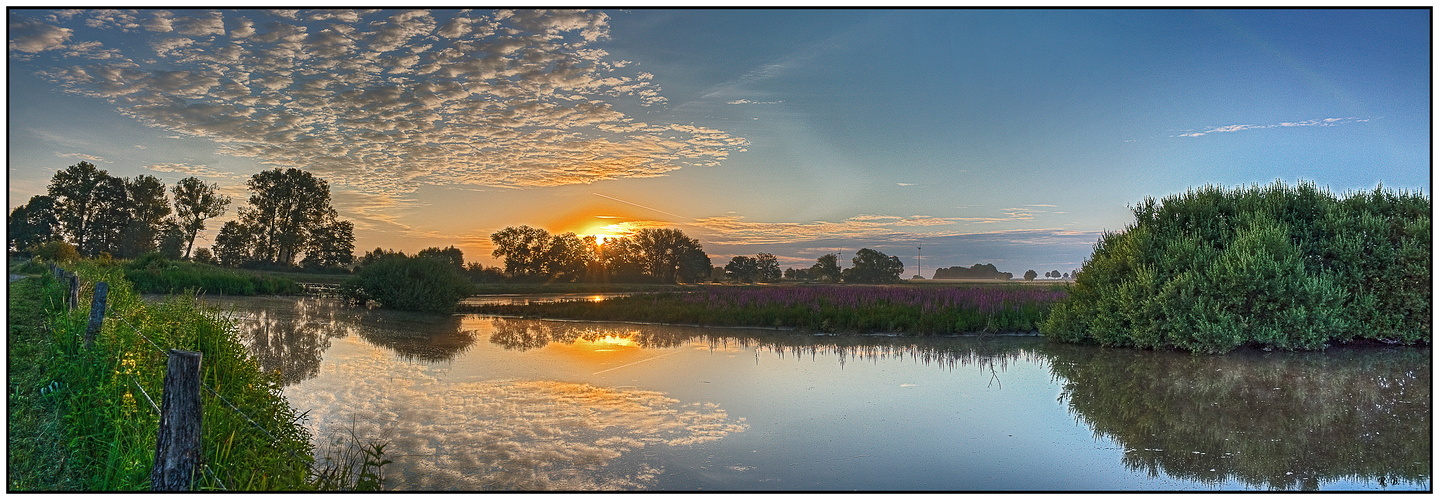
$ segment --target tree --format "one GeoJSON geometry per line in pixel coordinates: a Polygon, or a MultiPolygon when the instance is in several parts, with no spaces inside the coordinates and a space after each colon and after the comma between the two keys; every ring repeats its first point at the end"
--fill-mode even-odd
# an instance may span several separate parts
{"type": "Polygon", "coordinates": [[[781,277],[781,273],[777,259],[774,255],[767,253],[761,253],[756,255],[755,259],[757,264],[757,280],[763,282],[771,282],[778,281],[781,277]]]}
{"type": "Polygon", "coordinates": [[[754,258],[743,256],[734,256],[729,263],[724,266],[727,276],[731,279],[738,282],[754,282],[758,274],[758,261],[754,258]]]}
{"type": "Polygon", "coordinates": [[[157,177],[146,175],[141,175],[124,181],[130,218],[124,228],[117,254],[119,256],[131,258],[156,250],[166,227],[167,218],[171,211],[164,184],[157,177]]]}
{"type": "Polygon", "coordinates": [[[629,238],[634,242],[637,259],[641,264],[646,274],[662,282],[696,282],[707,276],[711,267],[710,258],[704,252],[700,243],[677,229],[663,228],[648,228],[639,231],[629,238]]]}
{"type": "Polygon", "coordinates": [[[57,239],[59,235],[59,222],[55,214],[55,200],[49,196],[39,195],[32,197],[27,203],[10,212],[7,222],[7,238],[11,251],[25,252],[42,243],[57,239]]]}
{"type": "Polygon", "coordinates": [[[838,256],[832,253],[826,254],[818,258],[816,264],[809,269],[812,278],[823,281],[835,282],[839,282],[842,277],[842,271],[837,262],[838,256]]]}
{"type": "Polygon", "coordinates": [[[132,213],[128,206],[130,202],[124,179],[108,176],[100,181],[92,193],[89,208],[92,212],[88,230],[89,234],[84,245],[80,246],[81,254],[96,256],[104,254],[123,254],[122,245],[126,231],[132,219],[132,213]]]}
{"type": "Polygon", "coordinates": [[[93,216],[92,205],[95,192],[99,186],[110,175],[88,162],[82,161],[56,173],[52,178],[47,190],[48,195],[53,201],[54,211],[62,233],[82,252],[90,235],[93,216]]]}
{"type": "Polygon", "coordinates": [[[311,229],[311,242],[304,258],[301,262],[301,266],[312,269],[331,269],[342,268],[351,264],[354,260],[353,253],[354,246],[353,223],[349,221],[335,221],[327,225],[311,229]]]}
{"type": "Polygon", "coordinates": [[[207,264],[217,264],[217,261],[209,248],[202,247],[194,250],[193,261],[195,262],[207,264]]]}
{"type": "Polygon", "coordinates": [[[443,249],[436,247],[432,247],[423,249],[416,254],[416,257],[422,257],[435,258],[449,263],[458,269],[464,270],[465,266],[463,252],[454,246],[450,246],[443,249]]]}
{"type": "Polygon", "coordinates": [[[214,184],[206,184],[196,177],[188,177],[179,181],[172,189],[175,216],[178,224],[185,237],[185,258],[190,258],[194,241],[199,231],[205,230],[205,220],[223,215],[231,200],[225,196],[218,194],[218,186],[214,184]]]}
{"type": "Polygon", "coordinates": [[[1023,276],[1025,280],[1031,281],[1035,279],[1038,275],[1038,273],[1031,269],[1026,271],[1023,276]]]}
{"type": "Polygon", "coordinates": [[[293,265],[296,258],[313,244],[313,230],[333,226],[338,216],[332,205],[328,183],[307,172],[293,168],[277,169],[256,173],[247,183],[253,193],[249,199],[249,207],[240,209],[240,221],[253,229],[254,260],[287,266],[293,265]]]}
{"type": "Polygon", "coordinates": [[[898,257],[887,255],[881,252],[865,248],[860,250],[852,260],[853,267],[842,272],[843,281],[853,283],[891,283],[900,282],[904,267],[898,257]]]}
{"type": "Polygon", "coordinates": [[[157,246],[157,250],[168,259],[180,259],[184,256],[185,236],[183,231],[173,219],[167,219],[162,225],[157,246]]]}
{"type": "Polygon", "coordinates": [[[235,267],[255,260],[251,247],[250,241],[255,237],[253,228],[238,221],[229,221],[222,226],[213,245],[214,256],[221,265],[235,267]]]}
{"type": "Polygon", "coordinates": [[[1063,274],[1057,270],[1054,270],[1049,273],[1050,274],[1052,278],[1060,278],[1063,274]]]}
{"type": "Polygon", "coordinates": [[[550,236],[546,230],[522,225],[518,227],[507,227],[494,233],[490,237],[495,246],[491,256],[503,258],[505,272],[513,277],[536,276],[542,275],[545,267],[545,253],[548,248],[550,236]]]}

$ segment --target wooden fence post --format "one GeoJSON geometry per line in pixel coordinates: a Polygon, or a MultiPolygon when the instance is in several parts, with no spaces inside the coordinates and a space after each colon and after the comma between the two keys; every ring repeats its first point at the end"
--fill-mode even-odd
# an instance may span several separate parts
{"type": "Polygon", "coordinates": [[[92,302],[89,321],[86,330],[84,340],[87,347],[92,345],[95,337],[101,327],[104,318],[108,288],[108,282],[98,282],[95,286],[92,302]]]}
{"type": "Polygon", "coordinates": [[[68,286],[68,307],[72,310],[78,307],[79,282],[77,274],[67,272],[63,275],[67,278],[68,286]]]}
{"type": "Polygon", "coordinates": [[[202,353],[172,349],[168,351],[167,368],[163,383],[160,424],[157,440],[154,463],[151,474],[151,491],[186,491],[191,490],[201,456],[201,431],[202,409],[200,395],[202,353]]]}

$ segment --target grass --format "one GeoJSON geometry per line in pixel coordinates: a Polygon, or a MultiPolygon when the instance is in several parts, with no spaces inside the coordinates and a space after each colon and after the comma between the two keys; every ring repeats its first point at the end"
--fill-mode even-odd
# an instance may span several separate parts
{"type": "Polygon", "coordinates": [[[820,332],[897,332],[916,335],[972,333],[1033,332],[1051,304],[1063,297],[1064,292],[1033,287],[943,287],[889,286],[828,286],[705,287],[689,293],[660,293],[614,298],[599,302],[575,301],[525,305],[482,305],[471,308],[474,312],[531,317],[610,321],[632,321],[720,326],[787,327],[820,332]]]}
{"type": "Polygon", "coordinates": [[[199,263],[166,259],[157,254],[149,254],[126,263],[124,273],[135,289],[143,293],[182,293],[190,290],[227,295],[287,295],[300,293],[299,285],[293,279],[250,271],[234,269],[199,263]]]}
{"type": "Polygon", "coordinates": [[[72,266],[82,283],[80,307],[69,311],[61,301],[62,288],[47,272],[10,283],[9,377],[9,489],[13,491],[132,491],[148,489],[159,419],[155,406],[160,402],[167,350],[180,349],[202,352],[203,466],[194,488],[200,490],[295,491],[321,489],[355,489],[366,479],[313,467],[311,436],[301,422],[302,417],[284,400],[277,375],[262,372],[239,341],[234,326],[215,311],[200,306],[193,296],[174,296],[158,304],[146,304],[124,278],[120,266],[84,260],[72,266]],[[87,320],[92,287],[101,280],[110,284],[106,320],[92,347],[80,340],[87,320]]]}

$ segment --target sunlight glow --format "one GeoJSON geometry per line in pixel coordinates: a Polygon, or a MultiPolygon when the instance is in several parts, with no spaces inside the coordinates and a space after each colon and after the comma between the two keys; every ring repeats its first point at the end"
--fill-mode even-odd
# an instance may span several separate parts
{"type": "Polygon", "coordinates": [[[622,350],[640,348],[631,336],[606,335],[606,336],[594,339],[578,339],[573,343],[576,347],[593,352],[612,352],[622,350]]]}

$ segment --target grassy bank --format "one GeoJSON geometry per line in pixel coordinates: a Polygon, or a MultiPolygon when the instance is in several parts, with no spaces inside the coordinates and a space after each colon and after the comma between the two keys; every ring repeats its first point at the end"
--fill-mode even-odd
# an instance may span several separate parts
{"type": "Polygon", "coordinates": [[[483,313],[545,318],[609,321],[631,321],[721,326],[788,327],[821,332],[898,332],[921,335],[990,332],[1032,332],[1044,317],[1052,303],[1063,297],[1063,292],[1036,288],[868,286],[772,286],[768,287],[708,287],[689,293],[659,293],[609,299],[601,302],[578,301],[525,305],[484,305],[471,309],[483,313]]]}
{"type": "Polygon", "coordinates": [[[282,395],[277,377],[262,373],[235,335],[234,326],[197,304],[193,297],[178,296],[156,305],[142,302],[118,265],[83,261],[72,266],[82,282],[80,307],[70,311],[64,304],[61,285],[45,273],[10,283],[8,411],[9,489],[13,491],[128,491],[148,489],[159,419],[157,410],[169,348],[202,352],[202,468],[195,484],[198,490],[302,490],[354,487],[354,482],[313,467],[311,437],[282,395]],[[94,283],[102,281],[110,284],[106,320],[92,347],[82,342],[94,283]]]}
{"type": "Polygon", "coordinates": [[[157,254],[149,254],[124,264],[124,275],[138,292],[145,293],[181,293],[191,290],[206,293],[229,295],[280,295],[299,294],[301,290],[295,279],[192,262],[166,259],[157,254]]]}

